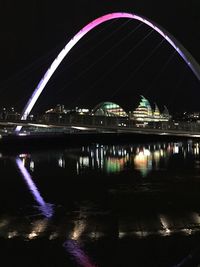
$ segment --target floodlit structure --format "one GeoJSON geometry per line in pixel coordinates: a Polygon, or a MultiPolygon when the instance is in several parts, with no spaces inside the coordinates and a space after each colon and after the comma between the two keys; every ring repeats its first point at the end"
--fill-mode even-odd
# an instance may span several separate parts
{"type": "MultiPolygon", "coordinates": [[[[200,79],[200,66],[196,60],[192,56],[178,41],[178,40],[163,28],[159,25],[152,21],[144,17],[133,13],[119,12],[110,13],[100,17],[96,19],[89,23],[78,32],[75,35],[66,45],[61,51],[53,62],[33,92],[22,113],[21,120],[26,120],[27,116],[28,116],[45,87],[48,82],[52,76],[63,60],[69,52],[79,41],[82,38],[89,32],[99,25],[107,21],[114,19],[123,18],[136,20],[147,25],[154,30],[159,34],[176,50],[193,72],[199,81],[200,79]]],[[[22,126],[17,126],[15,131],[19,132],[21,130],[22,126]]]]}
{"type": "Polygon", "coordinates": [[[46,111],[45,113],[47,114],[51,113],[62,114],[66,114],[67,112],[67,111],[64,106],[64,105],[57,104],[55,108],[52,108],[46,111]]]}
{"type": "Polygon", "coordinates": [[[160,111],[156,103],[154,111],[151,106],[149,101],[143,96],[141,96],[141,98],[140,102],[138,106],[132,113],[131,119],[132,119],[138,122],[164,122],[169,121],[171,117],[168,110],[166,106],[165,105],[164,109],[163,113],[160,113],[160,111]]]}
{"type": "Polygon", "coordinates": [[[117,104],[112,102],[102,102],[95,107],[92,112],[92,115],[98,116],[115,117],[128,117],[127,113],[117,104]]]}

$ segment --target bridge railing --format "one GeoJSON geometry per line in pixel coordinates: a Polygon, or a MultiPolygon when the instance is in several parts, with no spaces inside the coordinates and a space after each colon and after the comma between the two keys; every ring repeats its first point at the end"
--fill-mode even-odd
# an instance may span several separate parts
{"type": "MultiPolygon", "coordinates": [[[[135,128],[147,129],[151,130],[151,129],[163,131],[163,132],[168,131],[193,132],[200,132],[200,123],[196,122],[176,122],[172,120],[167,122],[149,122],[148,124],[135,122],[127,117],[108,117],[102,116],[80,115],[71,115],[55,114],[51,114],[51,116],[44,116],[39,118],[33,121],[29,119],[24,121],[23,120],[23,124],[27,126],[34,123],[35,125],[39,124],[50,125],[60,126],[61,127],[73,125],[82,126],[86,126],[102,128],[132,129],[135,128]]],[[[15,126],[17,123],[22,124],[22,121],[18,119],[19,120],[0,120],[1,125],[7,124],[11,127],[10,123],[13,123],[15,126]]]]}
{"type": "Polygon", "coordinates": [[[200,132],[200,123],[196,122],[179,122],[171,120],[172,121],[160,122],[149,122],[148,124],[144,123],[139,123],[127,117],[108,117],[102,116],[80,115],[71,115],[65,116],[61,115],[59,116],[51,116],[43,118],[42,121],[43,123],[61,125],[80,125],[84,126],[85,125],[93,127],[103,127],[107,128],[111,127],[122,128],[132,129],[133,128],[154,129],[166,131],[171,131],[169,130],[177,131],[196,132],[200,132]]]}

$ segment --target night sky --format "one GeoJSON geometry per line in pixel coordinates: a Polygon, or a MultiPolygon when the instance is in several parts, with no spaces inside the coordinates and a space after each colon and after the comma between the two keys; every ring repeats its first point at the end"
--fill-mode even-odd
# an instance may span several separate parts
{"type": "MultiPolygon", "coordinates": [[[[123,19],[107,22],[90,33],[79,42],[65,59],[43,92],[34,110],[35,112],[42,111],[59,103],[64,104],[70,108],[77,106],[91,108],[102,101],[113,101],[118,103],[128,111],[133,109],[137,106],[140,94],[146,96],[152,103],[156,102],[161,110],[165,103],[171,112],[182,110],[200,110],[200,84],[182,60],[166,42],[156,33],[151,31],[147,26],[141,25],[135,21],[128,21],[123,19]],[[134,49],[138,43],[142,44],[134,49]]],[[[15,106],[17,110],[21,111],[27,100],[48,67],[69,39],[86,24],[97,17],[110,12],[119,11],[134,12],[153,20],[162,26],[175,36],[195,58],[200,63],[200,0],[166,1],[144,0],[118,1],[92,0],[54,1],[40,0],[16,1],[4,0],[0,1],[1,35],[0,49],[1,55],[0,100],[0,108],[4,106],[8,107],[15,106]]]]}

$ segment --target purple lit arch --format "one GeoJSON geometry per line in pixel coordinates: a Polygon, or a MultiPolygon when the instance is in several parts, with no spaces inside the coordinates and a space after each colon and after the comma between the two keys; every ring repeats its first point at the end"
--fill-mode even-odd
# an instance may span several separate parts
{"type": "MultiPolygon", "coordinates": [[[[177,41],[175,37],[170,34],[164,29],[157,24],[150,20],[138,15],[131,13],[118,12],[116,13],[111,13],[100,17],[94,20],[81,29],[66,45],[53,62],[47,71],[44,76],[40,81],[26,105],[22,113],[21,120],[25,120],[30,113],[40,95],[53,74],[56,70],[62,61],[68,53],[81,38],[97,26],[107,21],[118,18],[126,18],[138,20],[147,25],[156,31],[168,41],[171,46],[176,50],[183,59],[193,72],[199,81],[200,79],[200,66],[190,53],[177,41]]],[[[16,131],[20,131],[23,126],[17,126],[16,131]]]]}

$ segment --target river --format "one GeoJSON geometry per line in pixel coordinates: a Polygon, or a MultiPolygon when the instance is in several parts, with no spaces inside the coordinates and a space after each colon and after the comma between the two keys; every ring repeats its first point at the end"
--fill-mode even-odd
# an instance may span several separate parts
{"type": "Polygon", "coordinates": [[[35,150],[21,154],[0,154],[0,234],[1,262],[2,266],[58,266],[109,267],[152,266],[156,267],[193,266],[200,264],[199,254],[200,240],[200,143],[193,141],[173,142],[113,145],[106,145],[96,144],[72,148],[35,150]]]}

